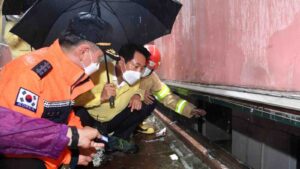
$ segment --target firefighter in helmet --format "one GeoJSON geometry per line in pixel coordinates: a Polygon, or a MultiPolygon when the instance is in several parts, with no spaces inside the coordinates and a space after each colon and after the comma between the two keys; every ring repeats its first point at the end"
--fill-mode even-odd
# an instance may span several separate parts
{"type": "MultiPolygon", "coordinates": [[[[145,46],[151,54],[147,62],[147,66],[142,77],[143,77],[140,84],[140,89],[145,90],[144,99],[144,103],[147,105],[152,104],[156,100],[163,104],[165,106],[171,109],[177,113],[186,117],[190,118],[194,116],[198,117],[206,114],[206,110],[196,108],[196,106],[181,98],[172,92],[168,86],[161,81],[159,77],[155,72],[155,71],[159,66],[161,62],[161,56],[159,51],[155,45],[145,45],[145,46]]],[[[154,128],[144,123],[139,126],[138,132],[139,131],[143,133],[150,134],[154,132],[154,128]]]]}

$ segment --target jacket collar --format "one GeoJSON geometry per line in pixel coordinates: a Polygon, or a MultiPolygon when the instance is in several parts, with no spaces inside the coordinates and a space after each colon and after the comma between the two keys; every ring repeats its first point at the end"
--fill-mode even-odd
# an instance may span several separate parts
{"type": "Polygon", "coordinates": [[[79,82],[84,80],[89,77],[87,76],[86,76],[83,69],[71,61],[68,57],[63,51],[57,39],[49,48],[49,52],[51,52],[56,61],[57,64],[59,64],[60,70],[64,78],[63,78],[67,83],[67,84],[71,86],[75,84],[75,83],[79,83],[79,82]]]}

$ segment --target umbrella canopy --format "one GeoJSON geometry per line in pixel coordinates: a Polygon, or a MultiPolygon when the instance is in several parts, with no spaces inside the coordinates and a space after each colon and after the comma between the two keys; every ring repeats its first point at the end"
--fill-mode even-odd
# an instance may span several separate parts
{"type": "Polygon", "coordinates": [[[2,14],[5,15],[19,15],[23,13],[33,5],[37,0],[4,0],[2,10],[2,14]]]}
{"type": "Polygon", "coordinates": [[[87,12],[98,15],[101,18],[107,22],[113,27],[113,31],[110,36],[116,50],[118,50],[123,44],[128,43],[145,44],[157,38],[170,33],[174,22],[179,11],[182,5],[176,0],[62,0],[41,0],[32,7],[15,27],[10,31],[12,32],[20,37],[36,49],[51,44],[67,26],[70,20],[80,12],[87,12]]]}

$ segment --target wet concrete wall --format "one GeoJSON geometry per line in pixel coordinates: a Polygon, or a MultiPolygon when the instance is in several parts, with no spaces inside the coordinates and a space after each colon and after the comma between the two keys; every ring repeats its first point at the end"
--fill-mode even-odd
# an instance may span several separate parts
{"type": "Polygon", "coordinates": [[[155,44],[159,46],[163,55],[162,62],[159,72],[162,79],[201,83],[202,84],[213,84],[273,90],[290,91],[299,91],[300,87],[300,0],[180,0],[183,5],[172,30],[172,34],[156,40],[155,44]]]}

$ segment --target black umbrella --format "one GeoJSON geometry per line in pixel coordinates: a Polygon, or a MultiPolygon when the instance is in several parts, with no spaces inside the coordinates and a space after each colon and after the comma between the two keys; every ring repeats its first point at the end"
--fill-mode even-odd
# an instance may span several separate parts
{"type": "Polygon", "coordinates": [[[2,10],[2,14],[5,15],[19,15],[23,13],[33,5],[37,0],[4,0],[2,10]]]}
{"type": "Polygon", "coordinates": [[[122,45],[129,42],[139,44],[145,44],[157,38],[170,33],[174,22],[179,11],[182,5],[176,0],[41,0],[29,10],[27,14],[22,19],[11,31],[12,32],[20,37],[36,49],[51,44],[66,27],[71,19],[80,12],[87,12],[98,15],[101,18],[107,22],[113,27],[113,31],[110,36],[116,50],[122,45]]]}
{"type": "MultiPolygon", "coordinates": [[[[112,26],[113,31],[109,36],[116,50],[118,50],[123,44],[128,43],[145,44],[157,38],[170,33],[174,22],[179,11],[182,5],[176,0],[41,0],[33,6],[11,31],[13,33],[19,36],[33,47],[37,49],[41,47],[50,45],[60,34],[64,30],[65,30],[70,20],[80,12],[87,12],[97,15],[112,26]]],[[[113,107],[113,98],[110,98],[111,107],[113,107]]],[[[108,83],[110,81],[108,75],[108,83]]]]}

